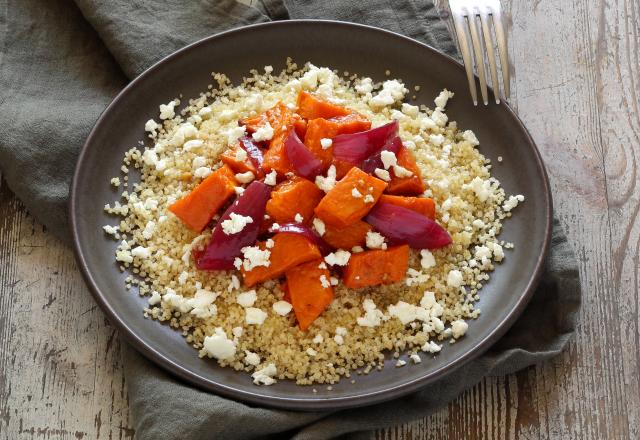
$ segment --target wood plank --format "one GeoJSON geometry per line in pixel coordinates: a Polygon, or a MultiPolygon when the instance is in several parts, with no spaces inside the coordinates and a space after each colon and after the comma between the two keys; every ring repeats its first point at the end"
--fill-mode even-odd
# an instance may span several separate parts
{"type": "Polygon", "coordinates": [[[0,182],[0,439],[31,438],[64,439],[133,439],[121,363],[119,338],[89,294],[76,267],[71,250],[61,244],[30,217],[4,184],[0,182]]]}

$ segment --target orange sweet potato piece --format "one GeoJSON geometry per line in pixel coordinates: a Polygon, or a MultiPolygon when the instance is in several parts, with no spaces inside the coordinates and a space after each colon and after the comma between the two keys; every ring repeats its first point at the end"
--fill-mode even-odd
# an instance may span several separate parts
{"type": "Polygon", "coordinates": [[[435,219],[435,202],[430,198],[417,197],[399,196],[384,194],[380,197],[379,202],[388,203],[404,207],[424,215],[432,219],[435,219]]]}
{"type": "Polygon", "coordinates": [[[308,180],[298,176],[294,177],[277,185],[271,193],[271,197],[266,206],[266,213],[270,216],[272,220],[278,223],[283,223],[294,222],[296,214],[300,214],[304,219],[304,223],[308,223],[311,221],[315,208],[324,195],[322,191],[315,184],[308,180]]]}
{"type": "Polygon", "coordinates": [[[315,214],[328,225],[343,228],[348,226],[362,219],[373,207],[387,186],[386,182],[376,178],[364,172],[357,167],[353,167],[323,198],[315,209],[315,214]],[[354,193],[359,193],[360,197],[354,197],[354,193]]]}
{"type": "Polygon", "coordinates": [[[296,133],[300,139],[304,139],[306,134],[307,128],[307,121],[303,119],[299,119],[294,122],[294,128],[296,132],[296,133]]]}
{"type": "Polygon", "coordinates": [[[330,274],[329,270],[318,268],[323,259],[316,259],[289,269],[286,273],[287,284],[292,306],[298,322],[299,328],[304,331],[312,324],[315,320],[329,305],[333,299],[334,294],[332,286],[329,284],[330,274]],[[324,276],[324,283],[320,280],[324,276]]]}
{"type": "Polygon", "coordinates": [[[265,117],[273,128],[274,134],[272,138],[269,142],[269,147],[264,156],[262,167],[266,174],[274,170],[281,175],[294,171],[286,155],[284,144],[289,134],[290,130],[294,128],[296,121],[300,120],[300,116],[294,113],[283,103],[281,101],[265,113],[265,117]]]}
{"type": "Polygon", "coordinates": [[[291,298],[286,279],[280,284],[280,289],[283,293],[283,295],[282,300],[291,303],[291,298]]]}
{"type": "Polygon", "coordinates": [[[354,167],[354,165],[348,162],[342,160],[336,159],[335,156],[332,160],[332,165],[334,165],[336,169],[336,179],[340,180],[341,179],[354,167]]]}
{"type": "Polygon", "coordinates": [[[322,237],[325,242],[337,249],[345,249],[349,250],[356,246],[363,246],[365,243],[367,233],[372,230],[372,227],[367,223],[363,221],[358,221],[344,228],[339,228],[329,225],[325,225],[325,232],[322,237]]]}
{"type": "Polygon", "coordinates": [[[402,245],[383,250],[370,250],[359,253],[352,254],[346,267],[343,272],[343,281],[345,285],[350,288],[359,288],[384,284],[388,284],[400,281],[406,276],[408,266],[409,250],[409,245],[402,245]]]}
{"type": "Polygon", "coordinates": [[[234,189],[236,182],[233,171],[228,166],[224,166],[215,171],[194,188],[191,192],[174,203],[168,209],[178,217],[191,229],[197,232],[202,231],[207,225],[215,214],[220,208],[234,193],[234,189]]]}
{"type": "Polygon", "coordinates": [[[305,91],[301,91],[298,96],[297,103],[298,109],[297,113],[305,119],[328,118],[339,116],[344,116],[350,114],[350,110],[344,107],[333,104],[305,91]]]}
{"type": "Polygon", "coordinates": [[[265,124],[267,120],[265,113],[251,117],[245,118],[238,121],[238,125],[246,127],[246,132],[250,134],[254,133],[259,128],[265,124]]]}
{"type": "Polygon", "coordinates": [[[372,123],[360,114],[355,113],[345,116],[328,119],[319,118],[308,121],[306,133],[304,139],[304,143],[314,155],[322,161],[326,168],[331,164],[333,156],[333,148],[331,147],[324,149],[321,144],[321,139],[326,138],[331,139],[340,134],[348,134],[368,130],[372,123]]]}
{"type": "Polygon", "coordinates": [[[387,192],[391,194],[404,195],[417,195],[421,194],[426,190],[426,186],[421,177],[420,172],[412,153],[408,149],[401,147],[397,154],[397,161],[399,165],[414,173],[411,177],[400,178],[394,175],[392,177],[387,189],[387,192]]]}
{"type": "Polygon", "coordinates": [[[227,165],[236,173],[242,173],[250,171],[256,176],[259,172],[248,157],[241,161],[236,158],[237,152],[243,148],[236,144],[235,146],[226,150],[220,157],[223,163],[227,165]]]}
{"type": "MultiPolygon", "coordinates": [[[[311,260],[321,258],[321,254],[317,247],[301,235],[290,233],[280,233],[273,236],[274,245],[270,250],[270,266],[258,266],[247,272],[242,266],[241,270],[245,286],[250,287],[264,281],[282,276],[285,272],[293,267],[311,260]]],[[[263,251],[266,247],[264,242],[257,244],[263,251]]]]}

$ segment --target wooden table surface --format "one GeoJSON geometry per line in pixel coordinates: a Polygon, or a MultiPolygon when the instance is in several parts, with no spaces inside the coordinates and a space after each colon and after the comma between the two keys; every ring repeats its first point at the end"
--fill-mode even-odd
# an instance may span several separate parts
{"type": "MultiPolygon", "coordinates": [[[[513,65],[512,104],[531,132],[545,158],[553,189],[555,208],[577,253],[585,292],[577,335],[563,354],[552,361],[506,377],[488,378],[436,413],[416,422],[376,433],[376,439],[499,439],[640,439],[640,345],[639,318],[640,178],[637,167],[640,156],[640,4],[637,0],[553,0],[503,1],[508,24],[510,53],[513,65]]],[[[59,243],[26,213],[4,184],[0,182],[0,439],[121,439],[134,437],[121,364],[119,336],[90,297],[76,268],[71,250],[59,243]]]]}

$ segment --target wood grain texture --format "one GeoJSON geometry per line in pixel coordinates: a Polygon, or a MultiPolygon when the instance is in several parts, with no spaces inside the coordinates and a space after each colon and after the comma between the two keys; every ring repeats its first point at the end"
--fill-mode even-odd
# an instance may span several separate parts
{"type": "MultiPolygon", "coordinates": [[[[640,154],[640,2],[636,0],[535,0],[531,2],[503,0],[512,66],[512,103],[532,134],[546,161],[553,189],[555,207],[578,255],[584,288],[583,306],[578,331],[566,352],[552,361],[506,377],[488,378],[433,415],[412,423],[375,433],[372,438],[390,440],[427,439],[640,439],[640,299],[638,295],[640,242],[640,185],[637,167],[640,154]]],[[[0,182],[0,440],[21,438],[66,439],[124,439],[133,437],[119,352],[119,338],[86,291],[69,250],[60,244],[30,217],[0,182]]]]}

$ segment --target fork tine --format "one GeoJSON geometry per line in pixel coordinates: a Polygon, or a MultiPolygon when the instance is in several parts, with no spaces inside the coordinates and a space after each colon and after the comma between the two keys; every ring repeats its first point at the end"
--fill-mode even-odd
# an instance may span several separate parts
{"type": "Polygon", "coordinates": [[[498,4],[497,8],[492,8],[491,13],[493,20],[494,30],[496,35],[498,48],[500,56],[501,69],[503,77],[504,93],[506,98],[510,98],[510,76],[508,59],[507,46],[505,34],[503,27],[502,20],[501,11],[498,4]]]}
{"type": "Polygon", "coordinates": [[[494,48],[488,21],[488,15],[486,10],[480,10],[480,17],[484,38],[485,45],[487,52],[487,56],[490,68],[493,91],[496,104],[500,104],[500,89],[497,77],[497,71],[494,48]]]}
{"type": "Polygon", "coordinates": [[[473,71],[473,66],[469,48],[467,34],[465,28],[465,18],[455,11],[453,14],[455,28],[460,50],[462,56],[467,77],[469,84],[469,88],[474,105],[477,106],[478,102],[476,86],[473,71]]]}
{"type": "Polygon", "coordinates": [[[468,16],[467,16],[474,52],[480,83],[481,92],[484,104],[488,106],[488,94],[486,78],[486,71],[482,46],[476,24],[476,15],[475,11],[470,11],[468,16]]]}

